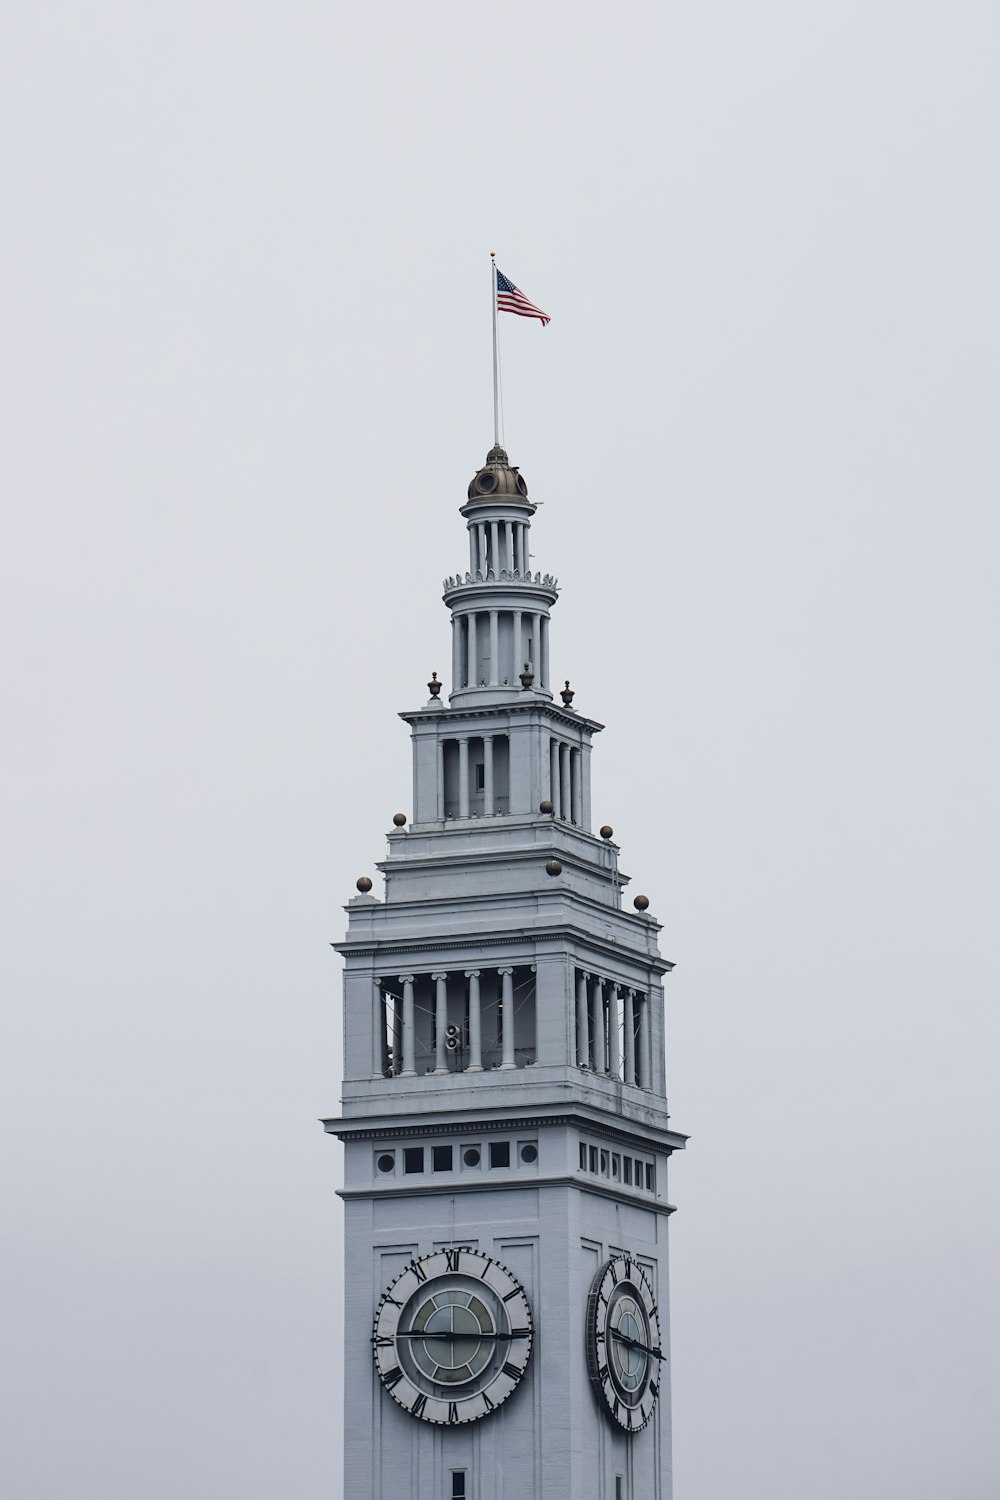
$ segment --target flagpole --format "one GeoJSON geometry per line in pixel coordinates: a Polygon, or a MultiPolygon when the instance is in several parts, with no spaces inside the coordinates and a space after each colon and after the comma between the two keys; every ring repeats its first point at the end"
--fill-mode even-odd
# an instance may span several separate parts
{"type": "Polygon", "coordinates": [[[499,447],[499,414],[498,391],[497,316],[497,290],[495,252],[491,252],[491,294],[492,316],[493,364],[493,397],[494,419],[494,445],[499,447]]]}

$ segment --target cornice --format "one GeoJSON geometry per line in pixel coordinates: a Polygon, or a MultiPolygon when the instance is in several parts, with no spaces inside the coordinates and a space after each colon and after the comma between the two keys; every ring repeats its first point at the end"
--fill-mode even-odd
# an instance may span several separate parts
{"type": "Polygon", "coordinates": [[[584,726],[592,733],[601,732],[606,726],[600,722],[532,694],[529,703],[516,698],[480,707],[471,706],[451,707],[443,703],[436,703],[420,709],[401,711],[397,714],[403,721],[412,724],[432,722],[442,722],[446,719],[474,719],[495,718],[499,715],[508,714],[523,716],[536,712],[569,726],[584,726]]]}
{"type": "Polygon", "coordinates": [[[666,1127],[656,1129],[650,1134],[643,1134],[625,1125],[594,1119],[583,1111],[571,1109],[550,1114],[534,1113],[512,1114],[506,1118],[480,1118],[472,1111],[457,1111],[453,1117],[432,1122],[420,1119],[407,1123],[388,1120],[376,1122],[371,1118],[354,1121],[337,1116],[322,1120],[324,1131],[345,1141],[383,1140],[446,1135],[496,1132],[568,1125],[639,1150],[666,1152],[669,1156],[676,1150],[683,1150],[689,1137],[666,1127]]]}
{"type": "Polygon", "coordinates": [[[389,954],[412,954],[426,951],[437,952],[486,948],[510,947],[516,944],[534,944],[543,939],[572,937],[579,946],[620,961],[623,957],[659,974],[670,973],[676,964],[659,956],[627,947],[621,943],[610,942],[589,930],[570,923],[553,923],[535,927],[519,927],[504,933],[489,936],[474,932],[437,936],[425,934],[381,940],[367,938],[354,940],[348,939],[330,944],[338,953],[355,957],[378,957],[389,954]]]}

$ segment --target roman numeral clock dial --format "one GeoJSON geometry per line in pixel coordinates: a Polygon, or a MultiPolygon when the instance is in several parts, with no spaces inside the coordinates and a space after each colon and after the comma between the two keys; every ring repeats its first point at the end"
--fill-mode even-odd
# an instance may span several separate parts
{"type": "Polygon", "coordinates": [[[523,1288],[502,1264],[479,1251],[453,1246],[411,1262],[384,1291],[376,1311],[372,1339],[374,1361],[379,1378],[392,1399],[412,1416],[437,1425],[455,1425],[480,1420],[509,1398],[522,1380],[531,1354],[533,1331],[530,1306],[523,1288]]]}
{"type": "Polygon", "coordinates": [[[598,1399],[613,1419],[625,1432],[637,1432],[648,1424],[659,1394],[662,1353],[658,1311],[652,1289],[644,1272],[630,1257],[620,1256],[609,1260],[599,1269],[592,1284],[587,1303],[587,1367],[598,1399]]]}

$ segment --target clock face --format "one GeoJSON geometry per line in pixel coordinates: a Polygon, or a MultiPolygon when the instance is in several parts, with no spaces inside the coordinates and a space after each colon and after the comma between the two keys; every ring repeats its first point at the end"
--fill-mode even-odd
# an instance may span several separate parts
{"type": "Polygon", "coordinates": [[[642,1269],[628,1256],[618,1256],[605,1263],[595,1276],[587,1301],[587,1345],[588,1371],[598,1397],[616,1422],[627,1432],[637,1432],[649,1422],[658,1397],[662,1356],[658,1313],[651,1286],[642,1269]]]}
{"type": "Polygon", "coordinates": [[[387,1391],[409,1414],[435,1424],[452,1425],[475,1421],[495,1410],[513,1393],[524,1374],[531,1352],[533,1334],[530,1308],[523,1288],[501,1263],[478,1251],[456,1246],[411,1262],[383,1293],[376,1311],[372,1340],[376,1370],[387,1391]]]}

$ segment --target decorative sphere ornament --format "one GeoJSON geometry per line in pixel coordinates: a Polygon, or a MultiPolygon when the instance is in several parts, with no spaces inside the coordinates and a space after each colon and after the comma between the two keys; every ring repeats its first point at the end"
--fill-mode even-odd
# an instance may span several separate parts
{"type": "Polygon", "coordinates": [[[554,812],[554,804],[549,799],[543,799],[539,804],[539,811],[545,814],[550,814],[554,812]]]}
{"type": "Polygon", "coordinates": [[[393,822],[396,827],[401,828],[407,823],[407,817],[405,813],[399,812],[393,815],[393,822]]]}
{"type": "Polygon", "coordinates": [[[640,894],[635,897],[633,903],[636,910],[642,912],[646,911],[650,904],[647,896],[640,894]]]}
{"type": "Polygon", "coordinates": [[[548,861],[545,866],[546,873],[551,877],[555,877],[561,874],[563,868],[561,862],[554,858],[548,861]]]}
{"type": "Polygon", "coordinates": [[[356,882],[356,886],[359,892],[366,894],[372,890],[372,882],[370,878],[366,876],[360,876],[356,882]]]}
{"type": "Polygon", "coordinates": [[[610,840],[613,835],[613,828],[609,825],[603,825],[600,830],[600,836],[605,840],[610,840]]]}

